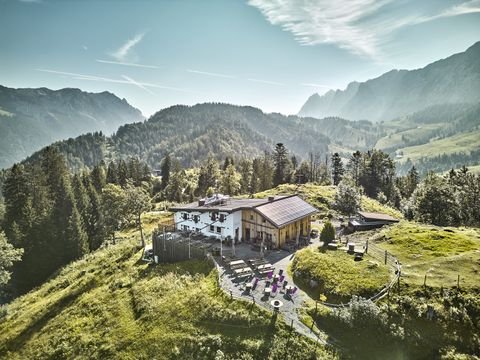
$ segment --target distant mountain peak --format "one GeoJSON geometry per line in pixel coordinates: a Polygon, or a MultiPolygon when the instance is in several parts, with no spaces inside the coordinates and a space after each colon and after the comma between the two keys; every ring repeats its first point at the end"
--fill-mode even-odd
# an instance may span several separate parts
{"type": "Polygon", "coordinates": [[[337,116],[353,120],[367,119],[373,121],[389,120],[422,110],[427,107],[445,103],[467,103],[471,104],[477,102],[480,92],[480,41],[471,46],[465,51],[434,62],[420,69],[412,70],[401,70],[393,69],[376,78],[360,83],[355,81],[348,84],[345,90],[331,90],[321,96],[317,94],[310,96],[300,110],[299,115],[321,118],[329,116],[337,116]]]}

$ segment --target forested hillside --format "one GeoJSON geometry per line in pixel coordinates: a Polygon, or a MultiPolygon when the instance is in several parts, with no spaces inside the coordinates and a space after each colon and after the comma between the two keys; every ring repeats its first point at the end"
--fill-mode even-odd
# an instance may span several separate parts
{"type": "MultiPolygon", "coordinates": [[[[144,122],[121,126],[113,136],[107,137],[100,133],[89,134],[53,144],[65,156],[70,167],[76,169],[93,166],[101,159],[125,159],[129,157],[137,157],[153,168],[158,168],[163,158],[169,153],[173,156],[185,167],[198,166],[211,155],[218,160],[230,157],[236,160],[261,156],[266,151],[270,151],[276,143],[282,142],[292,154],[302,159],[308,158],[310,154],[327,155],[331,141],[324,133],[324,128],[316,125],[316,119],[304,119],[294,116],[287,117],[279,114],[265,114],[260,109],[224,104],[200,104],[193,106],[174,106],[160,111],[144,122]]],[[[331,124],[328,129],[334,128],[336,123],[341,123],[340,129],[355,128],[347,120],[333,119],[323,120],[331,124]]],[[[360,137],[367,138],[369,129],[359,129],[360,137]]],[[[38,157],[38,153],[33,155],[26,161],[31,162],[38,157]]]]}
{"type": "Polygon", "coordinates": [[[14,89],[0,86],[0,168],[5,168],[23,159],[39,149],[56,141],[80,135],[89,132],[101,131],[107,134],[113,133],[120,125],[143,120],[141,112],[129,105],[125,99],[121,99],[109,92],[95,93],[89,93],[76,89],[68,88],[54,91],[46,88],[30,89],[14,89]]]}

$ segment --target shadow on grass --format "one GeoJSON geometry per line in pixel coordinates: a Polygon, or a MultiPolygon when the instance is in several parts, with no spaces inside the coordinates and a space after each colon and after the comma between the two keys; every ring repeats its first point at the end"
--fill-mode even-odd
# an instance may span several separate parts
{"type": "MultiPolygon", "coordinates": [[[[36,319],[32,319],[28,327],[21,332],[14,338],[7,341],[5,348],[1,350],[7,351],[16,352],[22,348],[35,334],[38,334],[47,323],[75,301],[79,296],[93,288],[96,283],[95,279],[91,279],[81,286],[73,290],[48,307],[43,314],[36,319]]],[[[2,356],[2,352],[0,349],[0,357],[2,356]]]]}

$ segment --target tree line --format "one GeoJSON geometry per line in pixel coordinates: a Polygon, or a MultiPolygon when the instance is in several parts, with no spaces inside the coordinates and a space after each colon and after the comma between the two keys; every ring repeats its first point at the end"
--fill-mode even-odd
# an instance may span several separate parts
{"type": "Polygon", "coordinates": [[[0,238],[4,237],[15,250],[10,249],[10,263],[18,259],[20,252],[23,260],[13,263],[11,282],[2,290],[14,295],[22,294],[41,283],[62,266],[99,248],[107,239],[114,238],[115,231],[128,224],[133,223],[141,228],[140,214],[150,208],[150,169],[136,159],[122,160],[107,165],[101,162],[90,171],[72,174],[68,171],[65,159],[55,147],[46,147],[39,156],[39,161],[31,164],[16,164],[7,172],[3,186],[4,210],[2,225],[3,232],[0,238]]]}

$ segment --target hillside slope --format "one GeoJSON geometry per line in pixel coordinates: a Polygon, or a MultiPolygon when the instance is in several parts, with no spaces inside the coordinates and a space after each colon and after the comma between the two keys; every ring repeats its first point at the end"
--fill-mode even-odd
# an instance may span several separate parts
{"type": "MultiPolygon", "coordinates": [[[[178,105],[161,110],[144,122],[122,125],[112,137],[106,137],[101,134],[89,134],[55,144],[66,156],[71,167],[92,166],[100,158],[115,159],[136,156],[154,168],[158,167],[167,152],[177,158],[184,167],[197,166],[210,155],[222,161],[227,156],[237,159],[254,157],[263,155],[264,151],[271,151],[278,142],[283,142],[291,153],[306,159],[310,151],[325,154],[329,151],[330,139],[306,120],[295,116],[288,117],[278,114],[265,114],[261,110],[246,106],[237,106],[225,104],[200,104],[193,106],[178,105]]],[[[38,154],[34,154],[30,159],[35,159],[38,154]]]]}
{"type": "Polygon", "coordinates": [[[126,242],[98,251],[68,266],[46,284],[9,304],[0,310],[0,358],[17,359],[57,359],[62,358],[93,359],[213,359],[217,357],[224,359],[309,359],[316,351],[318,359],[333,359],[334,355],[321,348],[315,350],[315,345],[308,339],[292,333],[281,319],[245,302],[232,301],[219,290],[216,284],[216,274],[209,263],[196,261],[166,265],[149,266],[139,260],[141,255],[132,242],[126,242]]]}
{"type": "Polygon", "coordinates": [[[108,92],[96,93],[89,93],[76,89],[68,88],[54,91],[46,88],[30,89],[14,89],[0,86],[0,168],[5,168],[23,159],[42,147],[55,141],[80,135],[89,132],[101,131],[107,134],[113,133],[120,125],[143,120],[141,112],[129,105],[125,99],[121,99],[108,92]]]}
{"type": "Polygon", "coordinates": [[[353,120],[367,119],[373,121],[388,120],[416,112],[433,105],[442,104],[474,103],[478,101],[480,90],[480,42],[477,42],[465,51],[435,62],[423,68],[409,71],[405,70],[393,70],[384,74],[377,78],[361,83],[356,82],[349,84],[345,90],[330,91],[321,97],[317,94],[311,96],[303,106],[298,115],[311,116],[321,118],[328,116],[338,116],[353,120]]]}

